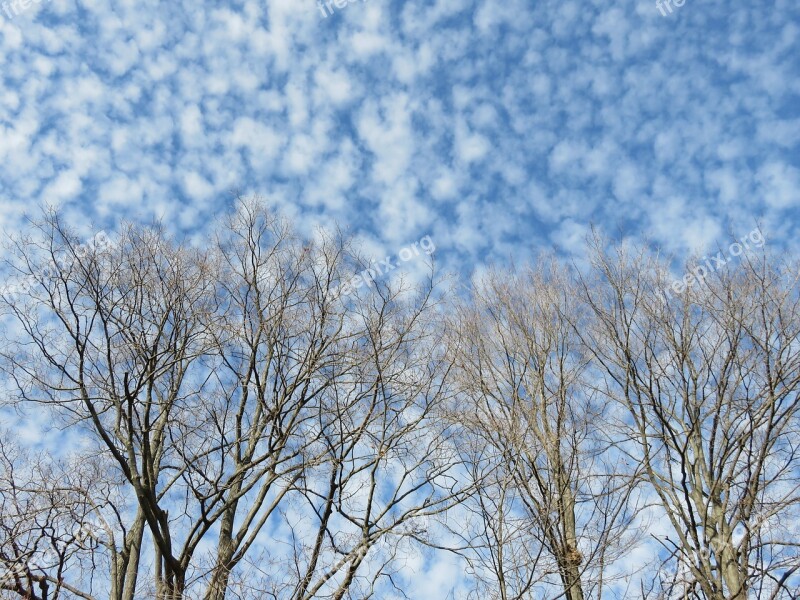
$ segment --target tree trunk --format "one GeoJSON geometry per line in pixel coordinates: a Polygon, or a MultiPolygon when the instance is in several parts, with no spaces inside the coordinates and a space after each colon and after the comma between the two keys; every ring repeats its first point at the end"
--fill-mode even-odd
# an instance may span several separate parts
{"type": "Polygon", "coordinates": [[[561,520],[563,524],[566,543],[557,559],[562,573],[566,600],[584,600],[581,578],[583,558],[577,547],[577,538],[575,514],[575,500],[568,478],[565,473],[559,457],[557,479],[559,484],[561,520]]]}
{"type": "Polygon", "coordinates": [[[124,575],[124,583],[123,594],[120,596],[121,600],[134,600],[138,578],[139,566],[145,521],[143,512],[139,509],[131,529],[126,537],[125,543],[128,554],[128,561],[127,568],[124,575]]]}
{"type": "Polygon", "coordinates": [[[157,583],[156,600],[183,600],[185,588],[185,573],[172,573],[167,577],[162,579],[157,583]]]}
{"type": "Polygon", "coordinates": [[[233,542],[233,526],[238,502],[234,502],[225,512],[221,520],[218,547],[218,553],[215,567],[212,578],[205,596],[205,600],[225,600],[230,574],[233,567],[232,561],[235,550],[235,546],[233,542]]]}
{"type": "Polygon", "coordinates": [[[111,581],[110,600],[134,600],[136,584],[137,584],[141,547],[145,523],[142,511],[139,509],[130,530],[123,541],[123,547],[121,551],[112,550],[111,581]]]}

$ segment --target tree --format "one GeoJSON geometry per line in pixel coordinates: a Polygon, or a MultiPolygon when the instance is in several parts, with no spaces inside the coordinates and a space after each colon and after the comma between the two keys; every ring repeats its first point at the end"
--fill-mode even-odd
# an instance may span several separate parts
{"type": "Polygon", "coordinates": [[[344,295],[340,283],[363,262],[340,234],[321,232],[312,240],[300,239],[288,222],[275,216],[256,201],[240,200],[232,217],[220,225],[212,242],[201,249],[172,239],[159,227],[122,226],[114,243],[83,245],[54,212],[46,217],[33,235],[17,241],[14,268],[30,283],[21,294],[5,298],[5,310],[21,332],[5,340],[2,367],[16,386],[18,406],[46,406],[61,427],[87,434],[109,474],[133,495],[138,513],[130,528],[118,519],[105,537],[115,598],[129,598],[142,578],[141,547],[152,543],[154,595],[161,600],[200,594],[209,600],[225,599],[232,577],[240,589],[258,587],[234,574],[265,533],[299,506],[318,521],[316,528],[300,535],[289,553],[297,567],[289,570],[279,551],[269,558],[280,569],[268,573],[264,592],[293,597],[343,597],[369,567],[364,557],[381,545],[389,558],[368,576],[381,578],[396,551],[390,545],[424,537],[421,521],[457,501],[459,491],[448,475],[452,454],[434,416],[443,396],[446,362],[426,352],[434,336],[425,315],[431,312],[430,293],[419,296],[387,287],[344,295]],[[206,551],[212,537],[217,540],[214,555],[206,551]],[[333,481],[333,490],[318,485],[333,481]]]}
{"type": "Polygon", "coordinates": [[[179,518],[171,521],[166,505],[170,491],[188,467],[169,443],[174,425],[193,413],[192,400],[202,392],[203,378],[197,371],[198,359],[212,347],[208,316],[215,310],[216,300],[211,282],[209,261],[201,252],[175,246],[157,229],[125,229],[117,246],[86,249],[53,213],[39,228],[45,241],[41,244],[28,240],[18,244],[24,275],[36,282],[20,301],[6,304],[25,334],[4,355],[7,372],[18,385],[20,401],[49,405],[68,424],[87,425],[133,491],[157,550],[158,597],[181,595],[191,555],[213,522],[203,520],[199,531],[186,528],[179,518]],[[181,544],[174,532],[189,529],[190,533],[181,544]],[[51,264],[60,267],[52,274],[51,264]]]}
{"type": "Polygon", "coordinates": [[[438,308],[432,300],[430,285],[418,295],[377,283],[375,291],[352,301],[349,312],[354,322],[348,329],[358,335],[352,339],[347,361],[334,366],[329,375],[339,383],[326,391],[317,426],[320,433],[320,445],[327,458],[324,469],[303,480],[302,497],[312,511],[315,534],[304,539],[297,532],[301,523],[289,522],[293,539],[297,539],[292,558],[294,585],[289,594],[275,596],[301,600],[384,597],[390,590],[400,590],[391,566],[405,551],[418,551],[431,541],[430,519],[457,505],[470,490],[457,476],[460,463],[451,429],[443,419],[443,408],[451,396],[448,381],[450,361],[438,348],[442,333],[441,323],[437,325],[438,308]]]}
{"type": "Polygon", "coordinates": [[[453,419],[463,424],[468,441],[464,446],[478,492],[469,509],[477,519],[473,529],[464,536],[473,552],[467,554],[483,588],[502,600],[548,596],[579,600],[592,595],[600,598],[607,575],[606,568],[619,556],[621,542],[630,542],[631,524],[636,508],[631,499],[631,481],[620,469],[612,441],[606,437],[604,405],[596,396],[589,374],[589,357],[573,327],[587,318],[568,272],[549,259],[520,273],[493,270],[477,285],[469,303],[460,305],[450,327],[461,401],[455,407],[453,419]]]}
{"type": "Polygon", "coordinates": [[[94,507],[85,493],[85,473],[53,460],[47,455],[32,456],[15,442],[10,432],[4,432],[0,442],[0,596],[6,597],[3,592],[31,600],[55,600],[65,595],[92,600],[93,596],[82,591],[82,585],[91,575],[91,568],[98,532],[94,524],[94,507]]]}
{"type": "Polygon", "coordinates": [[[596,317],[593,327],[580,329],[582,338],[606,373],[605,394],[627,409],[628,417],[620,438],[631,440],[630,457],[641,461],[644,474],[674,532],[660,540],[673,564],[673,573],[685,572],[685,577],[671,577],[673,596],[710,599],[793,598],[792,577],[800,566],[797,539],[787,526],[799,518],[800,494],[797,451],[800,446],[798,386],[800,382],[800,301],[796,265],[784,264],[765,255],[742,258],[738,267],[710,274],[679,296],[664,295],[669,283],[667,266],[647,254],[624,247],[607,254],[598,240],[594,247],[594,276],[583,280],[583,298],[596,317]]]}

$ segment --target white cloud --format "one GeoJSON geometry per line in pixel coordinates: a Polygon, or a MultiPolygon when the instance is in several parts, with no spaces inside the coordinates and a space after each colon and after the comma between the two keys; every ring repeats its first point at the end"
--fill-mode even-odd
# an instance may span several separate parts
{"type": "Polygon", "coordinates": [[[47,184],[42,194],[42,200],[46,203],[53,206],[60,206],[66,201],[75,198],[81,191],[83,187],[81,179],[77,172],[73,170],[70,170],[59,173],[54,180],[47,184]]]}
{"type": "Polygon", "coordinates": [[[760,187],[760,191],[767,205],[773,208],[782,209],[792,207],[800,207],[800,170],[793,166],[777,161],[772,161],[759,168],[756,175],[756,180],[760,187]]]}

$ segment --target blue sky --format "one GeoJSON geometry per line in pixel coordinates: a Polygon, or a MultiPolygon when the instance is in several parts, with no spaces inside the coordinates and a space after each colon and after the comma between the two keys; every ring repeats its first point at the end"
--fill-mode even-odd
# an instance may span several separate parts
{"type": "Polygon", "coordinates": [[[111,229],[122,219],[149,220],[157,216],[174,230],[197,235],[231,204],[231,190],[260,194],[306,227],[336,220],[359,234],[377,256],[431,233],[444,264],[470,269],[485,260],[524,259],[543,247],[578,254],[589,226],[595,224],[611,234],[649,240],[676,254],[707,248],[750,231],[759,218],[772,245],[796,245],[798,221],[800,117],[800,7],[792,0],[741,2],[690,0],[664,18],[653,1],[573,1],[359,0],[323,18],[313,0],[205,3],[187,2],[49,0],[29,7],[0,25],[0,223],[6,231],[17,230],[22,215],[44,201],[61,207],[75,223],[111,229]]]}
{"type": "MultiPolygon", "coordinates": [[[[0,226],[6,233],[19,231],[25,215],[44,203],[60,207],[75,226],[112,231],[120,221],[161,219],[171,230],[199,238],[231,204],[233,190],[261,195],[307,230],[335,221],[356,233],[376,260],[430,234],[445,267],[470,270],[489,260],[524,260],[543,248],[579,257],[591,224],[614,236],[654,243],[677,255],[708,250],[761,225],[769,247],[797,250],[800,217],[800,9],[797,0],[688,0],[665,18],[652,0],[375,0],[355,1],[323,18],[313,0],[233,2],[125,0],[48,0],[0,14],[0,226]]],[[[430,589],[450,589],[456,568],[446,561],[428,566],[430,589]]]]}

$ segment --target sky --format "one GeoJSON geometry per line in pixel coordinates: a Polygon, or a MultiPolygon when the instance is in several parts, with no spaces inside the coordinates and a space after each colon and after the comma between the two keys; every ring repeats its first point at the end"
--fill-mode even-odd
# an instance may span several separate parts
{"type": "Polygon", "coordinates": [[[579,255],[591,225],[615,237],[647,241],[675,254],[705,250],[761,226],[770,245],[796,247],[800,181],[800,6],[793,0],[733,2],[690,0],[659,9],[654,1],[362,0],[321,8],[312,0],[207,3],[138,1],[2,0],[0,30],[0,228],[11,233],[43,203],[59,207],[77,225],[112,231],[121,220],[161,220],[174,231],[198,236],[231,206],[233,193],[256,194],[306,228],[336,222],[360,237],[368,250],[382,256],[430,234],[443,264],[471,269],[486,261],[523,260],[542,249],[579,255]]]}
{"type": "MultiPolygon", "coordinates": [[[[313,0],[207,1],[99,0],[0,0],[0,231],[14,233],[44,204],[58,207],[78,228],[112,231],[123,221],[162,221],[171,231],[200,240],[231,206],[234,193],[258,194],[306,231],[335,222],[353,232],[378,260],[430,235],[442,264],[458,270],[476,269],[487,262],[528,259],[542,249],[579,257],[592,225],[613,236],[656,245],[675,255],[707,251],[760,227],[770,248],[797,251],[800,226],[800,5],[796,0],[691,0],[659,8],[654,0],[359,0],[320,7],[313,0]]],[[[444,565],[440,576],[445,583],[454,573],[444,565]]]]}

